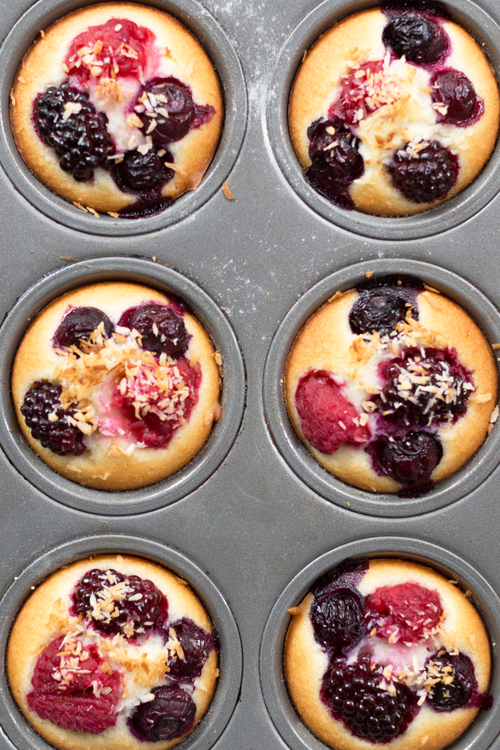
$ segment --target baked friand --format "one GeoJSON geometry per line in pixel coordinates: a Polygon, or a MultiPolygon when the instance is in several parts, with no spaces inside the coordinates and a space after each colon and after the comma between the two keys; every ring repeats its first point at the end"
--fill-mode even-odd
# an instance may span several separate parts
{"type": "Polygon", "coordinates": [[[206,610],[186,582],[159,565],[139,558],[118,555],[97,557],[79,561],[57,571],[42,583],[28,599],[17,616],[8,644],[7,669],[11,690],[23,714],[43,738],[59,750],[87,750],[92,747],[108,750],[141,750],[149,746],[161,750],[167,750],[183,740],[200,720],[210,704],[218,674],[218,642],[206,610]]]}
{"type": "Polygon", "coordinates": [[[482,48],[465,29],[447,18],[432,13],[415,3],[415,7],[371,9],[348,17],[325,32],[307,53],[296,74],[289,101],[289,125],[292,143],[310,185],[337,206],[382,216],[410,215],[436,206],[460,192],[476,177],[490,157],[497,139],[499,120],[499,93],[495,75],[482,48]]]}
{"type": "Polygon", "coordinates": [[[198,41],[177,19],[153,7],[130,3],[111,2],[83,8],[64,17],[42,32],[25,56],[15,78],[11,93],[11,125],[16,144],[26,164],[41,181],[66,200],[93,211],[133,217],[158,211],[186,192],[198,186],[213,156],[219,139],[223,116],[223,102],[217,75],[207,55],[198,41]]]}
{"type": "Polygon", "coordinates": [[[376,743],[395,750],[441,750],[456,740],[468,727],[482,706],[487,707],[491,699],[486,695],[490,681],[491,659],[488,636],[478,611],[457,585],[432,569],[406,560],[388,559],[348,560],[320,579],[299,605],[288,611],[293,615],[286,638],[284,660],[286,683],[292,700],[303,721],[318,738],[336,750],[369,750],[376,743]]]}
{"type": "Polygon", "coordinates": [[[457,471],[471,458],[484,441],[498,415],[497,400],[498,372],[490,344],[470,316],[453,301],[413,277],[389,276],[371,278],[356,289],[336,294],[309,319],[299,333],[290,351],[285,370],[285,396],[290,419],[299,437],[324,468],[346,483],[371,492],[418,494],[457,471]]]}
{"type": "Polygon", "coordinates": [[[79,288],[56,299],[39,314],[28,329],[17,350],[12,370],[12,395],[21,430],[32,448],[51,468],[75,482],[101,490],[126,490],[147,486],[166,478],[187,464],[201,449],[220,414],[220,357],[206,332],[181,300],[142,285],[118,282],[107,282],[79,288]]]}

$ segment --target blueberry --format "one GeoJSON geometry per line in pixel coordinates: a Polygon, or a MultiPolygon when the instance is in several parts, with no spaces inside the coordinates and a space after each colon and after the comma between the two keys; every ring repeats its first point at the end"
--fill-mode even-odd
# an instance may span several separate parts
{"type": "Polygon", "coordinates": [[[101,310],[91,307],[80,307],[72,310],[64,316],[53,337],[53,346],[57,348],[76,346],[78,347],[81,340],[88,341],[92,333],[103,323],[104,327],[102,333],[103,338],[107,339],[112,335],[113,329],[113,325],[109,319],[101,310]]]}
{"type": "Polygon", "coordinates": [[[424,432],[410,432],[402,438],[395,438],[391,441],[383,438],[371,443],[366,450],[371,454],[375,469],[379,474],[386,475],[405,485],[416,486],[421,486],[429,483],[432,473],[440,461],[443,453],[441,442],[434,436],[424,432]]]}
{"type": "Polygon", "coordinates": [[[385,46],[391,49],[398,58],[405,56],[407,61],[423,65],[435,64],[445,56],[449,46],[447,36],[440,25],[434,20],[416,10],[407,10],[400,13],[390,20],[384,29],[382,39],[385,46]]]}
{"type": "Polygon", "coordinates": [[[158,687],[153,689],[154,700],[140,705],[135,709],[128,721],[128,725],[132,733],[141,741],[156,742],[176,739],[187,733],[193,727],[196,710],[196,706],[190,695],[180,687],[172,685],[158,687]]]}
{"type": "Polygon", "coordinates": [[[181,316],[169,307],[165,305],[149,304],[127,310],[122,315],[119,322],[120,326],[124,326],[137,331],[141,336],[141,344],[144,349],[157,353],[164,352],[173,357],[179,357],[185,352],[188,346],[190,337],[187,332],[181,316]]]}
{"type": "Polygon", "coordinates": [[[431,85],[433,89],[432,98],[434,103],[442,103],[446,109],[446,114],[438,112],[438,121],[453,124],[459,126],[466,126],[472,118],[476,117],[478,113],[478,108],[483,109],[482,100],[478,99],[473,85],[469,78],[462,72],[451,69],[436,73],[431,80],[431,85]]]}
{"type": "Polygon", "coordinates": [[[151,133],[153,140],[161,146],[165,146],[181,139],[188,133],[195,117],[195,106],[190,92],[188,88],[175,79],[169,78],[163,79],[159,78],[149,82],[143,87],[138,98],[139,105],[147,97],[149,105],[144,112],[139,115],[146,130],[150,127],[154,118],[156,125],[151,133]],[[157,116],[152,119],[151,114],[157,116]]]}

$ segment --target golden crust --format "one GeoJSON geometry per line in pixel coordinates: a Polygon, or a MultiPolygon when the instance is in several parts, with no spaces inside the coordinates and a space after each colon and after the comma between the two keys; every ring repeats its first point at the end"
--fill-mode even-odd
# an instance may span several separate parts
{"type": "MultiPolygon", "coordinates": [[[[60,628],[61,612],[57,607],[59,600],[70,602],[68,598],[82,576],[91,568],[113,569],[126,575],[136,575],[152,581],[167,597],[169,605],[169,619],[174,620],[184,616],[206,631],[211,632],[212,626],[204,607],[185,581],[158,565],[138,558],[107,555],[85,559],[59,570],[43,582],[24,604],[14,624],[9,640],[7,654],[7,673],[13,695],[26,718],[47,741],[61,750],[86,750],[90,747],[100,750],[140,750],[149,745],[134,738],[127,729],[125,720],[119,720],[116,726],[110,728],[100,735],[81,733],[63,729],[40,717],[28,707],[26,696],[31,689],[31,677],[37,657],[50,641],[65,632],[60,628]]],[[[197,680],[193,697],[197,707],[195,723],[199,722],[209,705],[216,685],[218,661],[216,651],[212,650],[200,676],[197,680]]],[[[156,750],[167,750],[183,740],[179,739],[154,743],[156,750]]]]}
{"type": "MultiPolygon", "coordinates": [[[[295,402],[295,395],[300,378],[312,369],[326,370],[332,373],[339,383],[345,384],[348,395],[362,413],[361,403],[368,398],[366,387],[379,382],[374,369],[375,355],[373,349],[360,343],[362,338],[352,333],[348,320],[350,311],[358,296],[357,290],[350,290],[322,306],[307,322],[299,333],[290,352],[285,369],[285,394],[289,416],[298,435],[314,456],[327,470],[343,481],[362,489],[374,492],[398,492],[403,486],[391,478],[377,475],[373,468],[369,455],[360,447],[344,444],[332,455],[323,454],[313,447],[304,436],[295,402]]],[[[486,437],[492,413],[497,401],[498,377],[496,365],[490,346],[477,326],[463,309],[447,298],[435,292],[423,291],[418,294],[417,301],[419,314],[418,328],[423,334],[418,341],[428,346],[454,349],[460,363],[471,371],[475,392],[469,400],[466,413],[454,423],[439,426],[438,433],[443,449],[443,456],[431,476],[432,481],[437,482],[453,474],[473,456],[486,437]]],[[[370,414],[368,424],[374,434],[374,417],[370,414]]],[[[384,358],[392,357],[391,351],[385,353],[384,358]]]]}
{"type": "MultiPolygon", "coordinates": [[[[394,186],[385,168],[395,150],[424,132],[419,123],[428,104],[416,94],[422,93],[426,96],[425,88],[429,86],[430,74],[423,69],[408,65],[412,82],[415,69],[418,88],[410,92],[410,99],[397,107],[381,107],[372,117],[365,120],[360,131],[356,133],[362,140],[360,150],[365,162],[365,173],[351,184],[349,192],[356,209],[371,214],[386,216],[410,215],[434,207],[461,191],[477,176],[491,155],[498,133],[500,105],[498,86],[494,73],[484,53],[474,40],[463,28],[445,19],[443,25],[451,41],[451,53],[446,59],[446,67],[461,70],[471,80],[477,93],[484,100],[484,113],[477,122],[463,129],[450,125],[435,127],[436,139],[452,139],[449,148],[458,155],[459,169],[457,181],[443,200],[430,203],[416,203],[409,200],[394,186]]],[[[348,60],[354,65],[358,61],[382,59],[387,52],[382,42],[382,31],[388,19],[380,9],[374,9],[350,16],[324,33],[310,49],[295,78],[289,101],[289,126],[293,146],[303,167],[308,167],[311,162],[308,151],[307,127],[321,117],[325,117],[338,92],[342,75],[348,71],[348,60]]]]}
{"type": "Polygon", "coordinates": [[[211,160],[219,139],[223,115],[223,101],[218,78],[208,57],[200,44],[184,26],[173,17],[154,8],[129,3],[111,2],[82,9],[65,16],[49,27],[27,52],[17,73],[11,93],[11,125],[16,144],[25,162],[40,180],[66,200],[103,212],[116,212],[136,202],[136,196],[120,191],[108,172],[100,168],[96,170],[94,180],[87,183],[76,182],[72,176],[62,171],[53,149],[46,146],[37,134],[33,122],[33,104],[37,96],[51,85],[58,85],[68,78],[61,65],[73,38],[90,26],[102,24],[112,18],[126,18],[153,31],[159,48],[168,50],[168,54],[161,57],[159,73],[165,77],[172,76],[191,87],[195,103],[211,105],[216,111],[209,122],[191,131],[181,140],[170,147],[179,170],[175,172],[174,178],[164,186],[162,193],[165,198],[175,198],[198,186],[211,160]]]}
{"type": "Polygon", "coordinates": [[[163,449],[146,448],[136,449],[130,456],[111,448],[121,441],[95,434],[85,440],[92,441],[85,453],[78,457],[58,456],[33,438],[20,411],[27,391],[36,380],[53,380],[55,369],[61,366],[61,358],[52,347],[52,338],[68,306],[96,306],[116,324],[124,310],[148,302],[168,303],[168,297],[160,292],[141,285],[109,282],[80,288],[58,298],[42,311],[28,329],[18,349],[14,362],[12,376],[12,394],[17,416],[24,435],[32,448],[50,467],[64,476],[85,486],[107,490],[124,490],[147,486],[164,479],[180,469],[198,453],[208,437],[214,421],[219,415],[220,379],[213,346],[206,332],[192,315],[185,313],[183,319],[186,329],[191,336],[186,356],[192,365],[199,364],[202,375],[198,393],[198,401],[193,408],[188,422],[176,430],[169,445],[163,449]]]}
{"type": "MultiPolygon", "coordinates": [[[[491,657],[488,637],[483,623],[475,608],[459,589],[434,570],[408,561],[392,559],[370,560],[368,571],[357,588],[363,596],[373,593],[378,587],[408,582],[415,582],[438,592],[443,605],[444,617],[441,623],[443,641],[449,649],[455,649],[470,658],[473,664],[479,693],[486,693],[489,684],[491,668],[491,657]]],[[[319,697],[322,678],[328,664],[328,658],[315,640],[309,613],[314,596],[309,592],[299,606],[299,613],[292,618],[287,634],[284,652],[284,667],[287,686],[298,713],[311,731],[325,743],[336,750],[369,750],[374,744],[352,734],[341,721],[335,720],[319,697]]],[[[405,732],[387,745],[391,750],[440,750],[450,744],[464,732],[478,712],[478,708],[462,708],[449,712],[436,712],[425,703],[405,732]]]]}

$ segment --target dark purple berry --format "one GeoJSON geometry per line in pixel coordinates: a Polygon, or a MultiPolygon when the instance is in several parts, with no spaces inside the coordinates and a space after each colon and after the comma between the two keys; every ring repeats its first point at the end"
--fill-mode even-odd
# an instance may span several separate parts
{"type": "Polygon", "coordinates": [[[114,327],[110,320],[101,310],[91,307],[80,307],[72,310],[64,316],[53,337],[53,347],[58,348],[76,346],[78,347],[81,340],[89,341],[91,334],[103,323],[102,337],[107,340],[112,335],[114,327]]]}
{"type": "Polygon", "coordinates": [[[473,84],[463,72],[451,69],[435,73],[430,84],[433,89],[432,98],[433,102],[441,104],[447,109],[446,113],[442,113],[437,110],[437,121],[463,127],[470,125],[480,117],[484,110],[483,100],[477,97],[473,84]]]}
{"type": "Polygon", "coordinates": [[[443,680],[434,685],[428,699],[434,709],[441,712],[450,711],[467,706],[473,694],[476,684],[473,665],[469,658],[463,654],[453,655],[447,653],[440,656],[431,657],[427,665],[427,669],[431,675],[438,675],[444,678],[453,675],[453,681],[447,685],[443,680]]]}
{"type": "Polygon", "coordinates": [[[169,630],[172,629],[182,648],[183,655],[181,659],[178,653],[171,653],[167,662],[169,670],[168,676],[184,681],[191,681],[200,675],[211,651],[214,647],[211,634],[199,627],[191,619],[183,618],[169,626],[169,630]]]}
{"type": "Polygon", "coordinates": [[[409,149],[407,144],[396,152],[392,161],[388,166],[388,171],[392,176],[394,184],[409,200],[418,203],[430,203],[444,198],[455,183],[458,172],[458,162],[449,150],[436,141],[432,141],[419,150],[409,149]]]}
{"type": "Polygon", "coordinates": [[[189,131],[195,117],[195,106],[190,92],[188,88],[175,79],[171,78],[162,79],[158,78],[147,83],[140,93],[137,104],[139,105],[147,99],[149,106],[145,107],[145,112],[139,115],[145,129],[149,129],[154,118],[156,124],[151,134],[153,141],[164,147],[183,138],[189,131]],[[151,114],[156,115],[152,119],[151,114]]]}
{"type": "Polygon", "coordinates": [[[320,594],[316,595],[311,606],[310,615],[316,640],[324,647],[336,654],[341,654],[344,649],[351,647],[357,643],[364,633],[363,604],[361,598],[353,589],[341,588],[335,590],[327,589],[320,594]]]}
{"type": "Polygon", "coordinates": [[[73,595],[74,609],[76,614],[91,619],[94,627],[107,635],[121,634],[128,638],[138,635],[157,626],[162,626],[168,615],[168,603],[165,597],[152,582],[134,575],[126,576],[112,569],[104,570],[92,569],[83,576],[73,595]],[[102,602],[115,603],[113,608],[102,607],[102,602]]]}
{"type": "Polygon", "coordinates": [[[152,742],[171,740],[178,738],[190,731],[193,726],[196,712],[196,706],[190,695],[180,687],[175,685],[159,686],[151,691],[155,696],[154,700],[140,705],[131,715],[128,721],[128,726],[134,736],[141,741],[152,742]]]}
{"type": "Polygon", "coordinates": [[[384,386],[381,392],[372,399],[386,420],[408,427],[414,425],[425,425],[447,421],[454,421],[466,411],[469,398],[474,389],[470,372],[458,362],[456,355],[452,350],[417,347],[410,347],[402,352],[396,357],[381,364],[380,373],[384,386]]]}
{"type": "Polygon", "coordinates": [[[415,10],[406,10],[393,17],[384,29],[382,39],[385,46],[391,49],[398,59],[405,56],[408,61],[422,65],[429,65],[434,64],[443,59],[448,52],[449,46],[448,37],[440,24],[428,15],[415,10]]]}
{"type": "Polygon", "coordinates": [[[117,184],[125,190],[133,192],[146,192],[163,185],[170,181],[174,175],[174,171],[164,165],[166,161],[172,162],[172,156],[167,154],[161,157],[156,148],[151,148],[144,154],[140,153],[137,149],[126,152],[122,161],[115,166],[115,173],[117,184]]]}
{"type": "Polygon", "coordinates": [[[60,397],[62,392],[62,386],[47,382],[35,382],[27,392],[25,396],[21,411],[33,437],[41,442],[42,446],[49,449],[57,455],[81,455],[84,451],[83,434],[77,427],[70,424],[67,418],[73,416],[77,410],[77,404],[71,404],[68,409],[63,409],[60,397]],[[48,416],[53,415],[58,418],[53,421],[48,416]]]}
{"type": "Polygon", "coordinates": [[[106,126],[109,118],[103,113],[98,113],[86,93],[81,93],[66,82],[58,86],[50,86],[46,92],[37,99],[35,116],[37,129],[46,144],[54,148],[60,164],[61,169],[72,174],[75,180],[82,182],[92,180],[94,169],[106,163],[108,156],[114,153],[114,148],[106,126]]]}
{"type": "Polygon", "coordinates": [[[371,669],[371,653],[361,653],[355,663],[347,665],[345,658],[335,658],[324,676],[321,691],[321,697],[335,718],[340,718],[353,734],[370,739],[375,742],[386,742],[404,732],[416,713],[415,699],[409,689],[402,685],[394,683],[395,694],[391,694],[379,686],[381,679],[380,668],[371,669]]]}
{"type": "Polygon", "coordinates": [[[352,332],[356,334],[370,333],[375,330],[383,335],[392,332],[400,321],[404,320],[409,309],[407,298],[396,289],[382,288],[362,292],[354,304],[349,315],[349,321],[352,332]]]}
{"type": "Polygon", "coordinates": [[[370,443],[366,450],[371,455],[374,467],[378,474],[388,476],[405,485],[414,486],[424,486],[429,483],[432,473],[442,458],[443,452],[441,443],[437,437],[424,432],[409,432],[405,437],[389,439],[383,438],[370,443]]]}
{"type": "Polygon", "coordinates": [[[164,305],[153,304],[127,309],[120,318],[119,325],[137,331],[141,337],[141,344],[144,349],[157,353],[165,352],[169,356],[180,357],[186,350],[190,339],[182,319],[173,309],[164,305]]]}

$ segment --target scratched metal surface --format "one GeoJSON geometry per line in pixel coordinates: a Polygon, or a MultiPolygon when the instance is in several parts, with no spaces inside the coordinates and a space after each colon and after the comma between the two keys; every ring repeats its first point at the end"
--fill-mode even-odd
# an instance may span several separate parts
{"type": "MultiPolygon", "coordinates": [[[[239,693],[237,649],[224,668],[233,674],[232,690],[236,706],[212,746],[220,750],[294,750],[298,741],[311,750],[320,744],[294,725],[281,684],[280,655],[262,653],[262,676],[258,666],[262,639],[272,608],[287,586],[293,601],[304,587],[304,570],[318,571],[316,559],[363,539],[360,550],[378,552],[382,536],[389,551],[418,556],[455,571],[475,592],[493,639],[499,625],[496,591],[500,590],[497,537],[500,526],[499,467],[493,458],[480,482],[474,481],[474,468],[465,472],[454,500],[398,517],[392,516],[390,500],[381,514],[369,514],[364,506],[350,509],[341,491],[329,500],[299,476],[277,447],[264,411],[263,379],[274,363],[266,360],[276,331],[294,305],[319,282],[353,264],[400,258],[428,263],[455,274],[479,290],[496,309],[500,304],[496,246],[500,223],[498,155],[466,195],[419,219],[378,221],[352,215],[341,217],[327,205],[304,193],[298,182],[298,168],[291,161],[283,123],[284,93],[303,48],[293,50],[293,43],[307,44],[334,19],[371,3],[303,0],[284,3],[277,0],[194,0],[156,3],[180,16],[190,25],[222,30],[227,58],[223,81],[239,80],[239,90],[225,92],[238,114],[230,120],[232,144],[216,156],[209,189],[198,199],[189,196],[177,210],[176,219],[131,225],[128,236],[105,220],[82,217],[44,195],[38,201],[36,182],[21,190],[28,178],[14,176],[7,135],[0,144],[0,317],[6,315],[23,293],[47,274],[82,260],[105,268],[107,257],[122,256],[124,271],[135,272],[128,259],[144,258],[154,278],[158,264],[167,264],[200,287],[223,312],[240,345],[246,372],[246,404],[243,418],[223,460],[203,482],[172,503],[167,495],[154,509],[136,506],[113,515],[96,506],[71,506],[24,474],[0,450],[0,545],[0,646],[5,644],[14,600],[21,594],[10,585],[30,565],[34,583],[56,551],[74,541],[79,550],[112,546],[124,535],[145,540],[143,553],[155,555],[156,543],[167,550],[165,561],[186,559],[186,574],[198,569],[211,580],[231,609],[241,637],[244,670],[239,693]],[[226,178],[236,200],[228,202],[219,187],[226,178]],[[292,729],[286,732],[280,723],[288,711],[292,729]],[[232,53],[239,59],[243,73],[239,79],[232,53]]],[[[493,0],[453,0],[447,5],[484,40],[496,65],[500,6],[493,0]]],[[[34,6],[27,0],[1,0],[0,38],[5,39],[26,10],[40,19],[61,15],[83,3],[42,0],[34,6]]],[[[48,748],[42,740],[12,740],[14,723],[22,721],[0,688],[0,749],[48,748]]],[[[456,745],[456,749],[500,747],[495,723],[486,714],[456,745]]],[[[272,614],[263,645],[280,644],[287,616],[272,614]]],[[[9,132],[4,113],[13,72],[5,65],[0,70],[2,133],[9,132]]],[[[485,309],[476,316],[485,327],[498,325],[495,311],[488,317],[485,309]]],[[[0,52],[3,62],[12,53],[7,40],[0,52]]],[[[8,423],[8,405],[0,405],[1,421],[8,423]]],[[[456,294],[467,305],[466,293],[460,285],[456,294]]],[[[25,49],[38,29],[25,34],[25,49]]],[[[195,735],[181,747],[197,747],[195,735]]],[[[272,346],[279,356],[279,341],[272,346]]]]}

